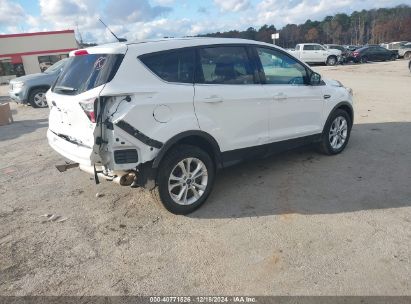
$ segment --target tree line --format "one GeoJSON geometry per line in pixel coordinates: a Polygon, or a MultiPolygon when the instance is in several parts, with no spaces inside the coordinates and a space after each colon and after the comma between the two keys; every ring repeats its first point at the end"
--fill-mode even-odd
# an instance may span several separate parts
{"type": "Polygon", "coordinates": [[[244,31],[235,30],[205,34],[199,36],[209,37],[242,38],[272,43],[271,34],[279,32],[281,37],[276,41],[276,44],[285,48],[294,47],[297,43],[310,42],[326,44],[356,45],[377,44],[385,42],[402,41],[411,41],[411,7],[407,5],[401,5],[393,8],[384,8],[368,10],[355,11],[350,15],[339,13],[333,16],[327,16],[321,21],[311,21],[309,18],[304,24],[288,24],[278,31],[274,25],[264,25],[258,29],[251,27],[244,31]]]}

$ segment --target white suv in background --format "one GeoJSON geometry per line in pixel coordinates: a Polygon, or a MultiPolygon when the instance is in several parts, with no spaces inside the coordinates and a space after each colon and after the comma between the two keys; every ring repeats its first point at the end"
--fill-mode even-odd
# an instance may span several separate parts
{"type": "Polygon", "coordinates": [[[337,81],[324,80],[308,66],[282,49],[270,44],[240,39],[188,38],[110,44],[72,52],[66,67],[46,96],[50,109],[48,140],[52,148],[75,163],[68,167],[79,165],[81,169],[94,175],[97,183],[99,178],[115,181],[122,185],[149,188],[168,210],[177,214],[189,214],[203,203],[211,192],[217,170],[250,158],[258,157],[315,142],[325,154],[339,154],[348,143],[353,122],[352,92],[337,81]]]}

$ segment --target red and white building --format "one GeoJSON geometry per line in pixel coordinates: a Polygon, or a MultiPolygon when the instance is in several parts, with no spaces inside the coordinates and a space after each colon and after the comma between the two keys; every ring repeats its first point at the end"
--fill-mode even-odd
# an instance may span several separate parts
{"type": "Polygon", "coordinates": [[[78,48],[77,42],[75,38],[74,30],[65,30],[61,31],[56,31],[29,33],[13,34],[0,35],[0,83],[4,83],[15,77],[39,72],[43,71],[56,62],[63,58],[67,57],[69,52],[78,48]]]}

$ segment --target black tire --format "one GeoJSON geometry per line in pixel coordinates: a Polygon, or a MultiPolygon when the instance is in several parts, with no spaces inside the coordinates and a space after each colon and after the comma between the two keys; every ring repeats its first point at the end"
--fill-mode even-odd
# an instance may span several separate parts
{"type": "Polygon", "coordinates": [[[336,56],[330,56],[327,58],[326,65],[329,66],[333,66],[337,64],[338,62],[338,60],[336,56]]]}
{"type": "Polygon", "coordinates": [[[391,61],[395,61],[397,58],[397,56],[396,55],[392,55],[390,59],[391,61]]]}
{"type": "Polygon", "coordinates": [[[328,118],[324,128],[319,146],[319,151],[324,154],[329,155],[333,155],[341,153],[345,148],[349,140],[352,127],[352,122],[350,117],[348,113],[342,109],[338,109],[333,111],[328,118]],[[345,142],[343,143],[341,147],[335,148],[331,145],[330,138],[331,128],[334,122],[339,116],[345,119],[347,123],[347,133],[345,138],[345,142]]]}
{"type": "MultiPolygon", "coordinates": [[[[158,169],[156,184],[157,182],[157,187],[151,191],[154,200],[161,204],[169,211],[174,214],[179,214],[183,215],[191,213],[201,206],[206,200],[211,192],[215,178],[215,166],[209,154],[196,146],[186,145],[178,145],[168,152],[168,153],[162,161],[158,169]],[[174,201],[169,191],[169,179],[176,167],[181,161],[188,158],[194,158],[200,160],[205,165],[207,172],[207,183],[203,193],[201,195],[196,201],[188,205],[182,205],[174,201]]],[[[195,195],[192,190],[186,190],[191,192],[191,198],[195,195]]],[[[189,185],[188,180],[184,181],[184,185],[189,185]]],[[[195,182],[194,179],[192,184],[193,186],[195,182]]]]}
{"type": "Polygon", "coordinates": [[[37,98],[39,94],[43,94],[45,95],[48,89],[44,88],[38,88],[40,89],[35,89],[30,92],[28,99],[28,101],[33,108],[46,108],[47,106],[47,101],[44,106],[44,104],[37,102],[37,98]]]}
{"type": "Polygon", "coordinates": [[[406,52],[404,55],[404,59],[408,60],[411,59],[411,52],[406,52]]]}
{"type": "Polygon", "coordinates": [[[367,56],[363,56],[362,58],[361,56],[360,63],[367,63],[368,61],[368,57],[367,56]]]}

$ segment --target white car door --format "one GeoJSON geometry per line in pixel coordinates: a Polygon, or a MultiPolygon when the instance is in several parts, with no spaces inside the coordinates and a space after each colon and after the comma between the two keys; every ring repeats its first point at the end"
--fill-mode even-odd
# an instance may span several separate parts
{"type": "Polygon", "coordinates": [[[256,82],[255,68],[250,58],[247,47],[235,45],[206,46],[198,49],[198,72],[196,76],[194,104],[197,117],[201,129],[210,134],[216,139],[222,152],[261,145],[268,142],[268,125],[270,100],[260,84],[256,82]]]}
{"type": "Polygon", "coordinates": [[[326,62],[326,61],[328,54],[328,53],[325,48],[324,48],[320,45],[313,45],[314,50],[313,51],[313,62],[326,62]]]}
{"type": "Polygon", "coordinates": [[[316,60],[314,45],[308,44],[306,44],[302,46],[301,54],[301,58],[299,58],[305,62],[315,62],[316,60]]]}
{"type": "Polygon", "coordinates": [[[257,54],[261,62],[262,73],[264,84],[263,86],[271,100],[269,125],[270,133],[270,141],[274,142],[317,134],[322,132],[322,128],[324,99],[322,86],[317,86],[307,85],[308,77],[307,68],[302,64],[284,52],[275,49],[263,47],[256,47],[257,54]]]}

